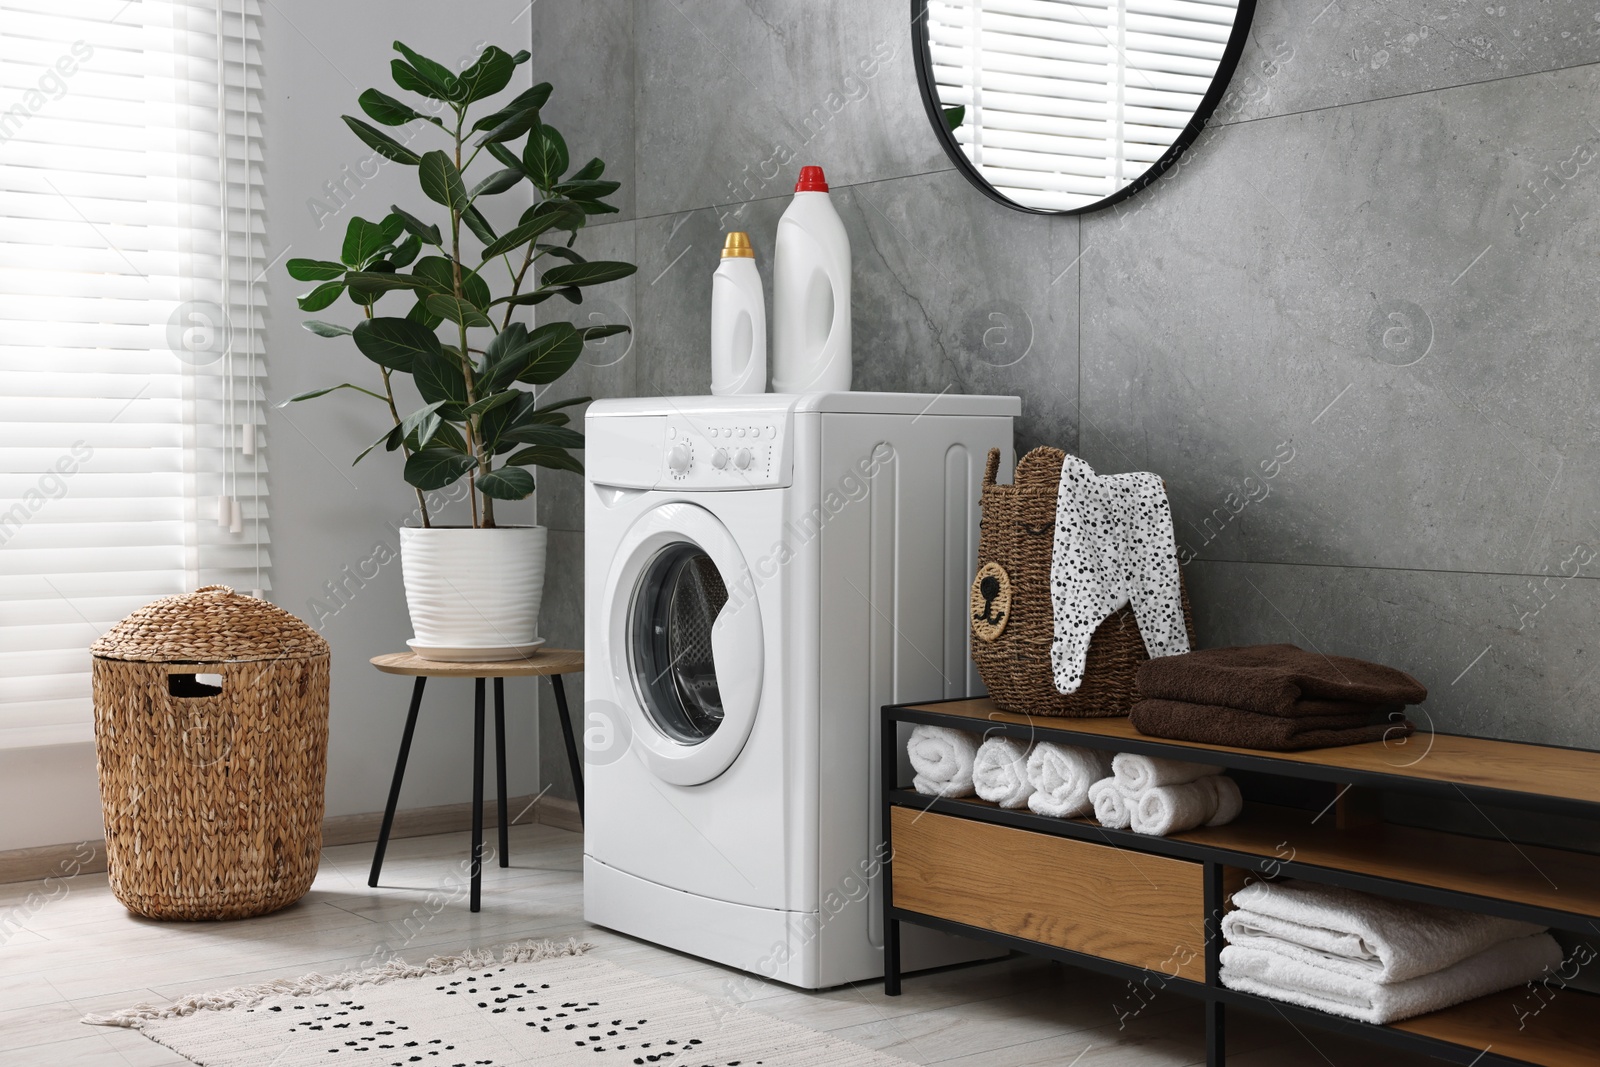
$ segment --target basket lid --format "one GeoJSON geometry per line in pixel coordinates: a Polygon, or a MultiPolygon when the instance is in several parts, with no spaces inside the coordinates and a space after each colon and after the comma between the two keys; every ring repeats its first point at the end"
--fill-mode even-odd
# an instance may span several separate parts
{"type": "Polygon", "coordinates": [[[95,657],[146,662],[194,662],[215,663],[286,658],[311,658],[329,654],[329,644],[300,618],[265,600],[241,594],[224,585],[209,585],[190,593],[163,597],[130,614],[102,635],[89,649],[95,657]]]}

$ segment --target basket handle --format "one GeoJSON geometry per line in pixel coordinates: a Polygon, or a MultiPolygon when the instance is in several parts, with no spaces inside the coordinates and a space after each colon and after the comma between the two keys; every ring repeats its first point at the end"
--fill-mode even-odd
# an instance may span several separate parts
{"type": "Polygon", "coordinates": [[[995,485],[999,467],[1001,454],[999,448],[992,448],[988,451],[983,481],[983,487],[991,487],[995,485]]]}
{"type": "Polygon", "coordinates": [[[197,595],[201,593],[220,591],[231,596],[235,592],[232,587],[222,584],[212,584],[200,587],[195,592],[197,595]]]}

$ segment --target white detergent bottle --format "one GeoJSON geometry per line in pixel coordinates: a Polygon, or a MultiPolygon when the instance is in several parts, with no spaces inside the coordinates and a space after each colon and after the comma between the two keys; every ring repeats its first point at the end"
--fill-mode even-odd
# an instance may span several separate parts
{"type": "Polygon", "coordinates": [[[825,175],[819,166],[806,166],[802,168],[793,201],[781,217],[776,238],[772,386],[777,393],[842,392],[851,389],[852,367],[851,316],[851,259],[848,235],[830,200],[825,175]]]}
{"type": "Polygon", "coordinates": [[[727,235],[718,269],[714,273],[712,287],[711,357],[712,363],[711,392],[718,396],[765,393],[767,385],[767,335],[764,291],[747,233],[732,232],[727,235]]]}

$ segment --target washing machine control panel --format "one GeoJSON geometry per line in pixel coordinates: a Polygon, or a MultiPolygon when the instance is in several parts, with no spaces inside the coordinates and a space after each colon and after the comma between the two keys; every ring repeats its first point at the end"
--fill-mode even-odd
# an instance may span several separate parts
{"type": "Polygon", "coordinates": [[[777,487],[791,484],[786,413],[746,412],[735,414],[670,415],[666,420],[659,486],[689,489],[726,490],[777,487]]]}

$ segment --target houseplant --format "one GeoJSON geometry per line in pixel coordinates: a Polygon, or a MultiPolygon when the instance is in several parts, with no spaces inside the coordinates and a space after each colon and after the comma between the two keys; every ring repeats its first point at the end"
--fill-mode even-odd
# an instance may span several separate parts
{"type": "Polygon", "coordinates": [[[347,390],[385,405],[391,427],[355,461],[379,447],[404,455],[404,479],[416,492],[422,525],[402,531],[402,564],[417,647],[433,656],[479,659],[518,657],[535,643],[545,547],[544,528],[498,526],[495,501],[524,499],[535,490],[534,468],[581,473],[582,438],[563,409],[590,398],[541,403],[538,389],[559,379],[577,360],[586,341],[624,332],[626,325],[575,326],[558,320],[533,327],[517,318],[552,296],[580,304],[583,289],[632,275],[632,263],[585,260],[572,246],[589,216],[617,211],[605,201],[620,185],[602,178],[604,163],[596,158],[572,172],[565,140],[540,118],[552,86],[543,82],[498,105],[477,106],[502,93],[530,54],[487,47],[458,73],[396,41],[391,74],[398,88],[420,98],[416,106],[372,88],[360,94],[358,105],[371,122],[345,114],[342,121],[372,150],[393,163],[414,169],[424,199],[415,213],[395,206],[383,220],[350,219],[338,260],[290,259],[286,266],[293,279],[319,283],[297,301],[304,312],[322,311],[343,296],[362,311],[354,327],[314,319],[305,326],[322,337],[348,339],[379,371],[372,388],[347,382],[292,397],[292,403],[347,390]],[[424,494],[464,480],[469,484],[471,528],[434,526],[424,494]],[[497,234],[478,204],[526,184],[536,200],[510,229],[497,234]],[[403,415],[396,378],[411,381],[423,405],[403,415]],[[440,145],[418,152],[410,143],[425,136],[440,145]],[[399,314],[379,315],[378,304],[394,302],[399,314]],[[405,143],[378,127],[407,129],[405,143]]]}

